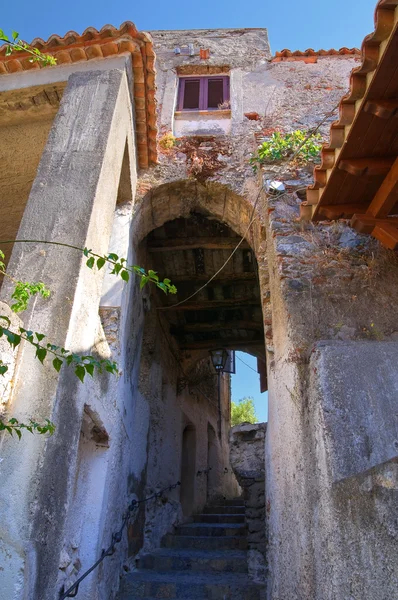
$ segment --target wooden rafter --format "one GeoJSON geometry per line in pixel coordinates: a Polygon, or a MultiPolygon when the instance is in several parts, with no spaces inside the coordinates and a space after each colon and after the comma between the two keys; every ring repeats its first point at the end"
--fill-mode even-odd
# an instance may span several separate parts
{"type": "Polygon", "coordinates": [[[230,330],[263,331],[263,322],[257,321],[235,320],[233,321],[221,321],[201,323],[185,324],[183,327],[171,326],[170,331],[173,335],[181,336],[190,333],[195,333],[219,331],[230,330]]]}
{"type": "Polygon", "coordinates": [[[178,305],[173,306],[173,305],[159,307],[158,310],[162,311],[166,310],[187,311],[198,311],[231,308],[233,309],[248,306],[253,306],[260,305],[260,300],[251,298],[246,298],[228,299],[212,301],[201,301],[191,302],[191,301],[178,305]]]}
{"type": "MultiPolygon", "coordinates": [[[[241,238],[232,238],[200,237],[195,238],[182,238],[159,240],[159,239],[148,241],[147,248],[149,252],[162,252],[182,250],[202,249],[221,250],[232,250],[240,243],[241,238]]],[[[250,249],[249,244],[244,240],[239,247],[241,249],[250,249]]]]}
{"type": "Polygon", "coordinates": [[[184,350],[192,350],[209,349],[222,347],[230,349],[235,349],[248,347],[255,346],[260,346],[264,345],[264,341],[261,339],[249,340],[245,340],[242,338],[232,337],[230,338],[220,338],[209,340],[205,340],[189,342],[188,341],[181,343],[180,347],[184,350]]]}
{"type": "Polygon", "coordinates": [[[314,171],[314,184],[307,189],[307,200],[303,203],[301,213],[303,219],[325,219],[352,218],[351,224],[358,232],[371,234],[389,248],[398,250],[398,79],[397,75],[398,55],[398,0],[378,0],[375,13],[375,32],[364,39],[362,47],[362,63],[351,72],[349,93],[341,99],[339,107],[339,119],[331,125],[329,144],[322,149],[321,163],[314,171]]]}

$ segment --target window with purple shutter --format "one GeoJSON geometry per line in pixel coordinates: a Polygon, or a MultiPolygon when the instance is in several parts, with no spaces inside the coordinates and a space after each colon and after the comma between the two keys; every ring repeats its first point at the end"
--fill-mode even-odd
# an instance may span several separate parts
{"type": "Polygon", "coordinates": [[[229,101],[229,76],[213,76],[211,77],[181,77],[179,80],[179,89],[177,106],[177,110],[182,111],[205,110],[218,110],[220,105],[229,101]]]}

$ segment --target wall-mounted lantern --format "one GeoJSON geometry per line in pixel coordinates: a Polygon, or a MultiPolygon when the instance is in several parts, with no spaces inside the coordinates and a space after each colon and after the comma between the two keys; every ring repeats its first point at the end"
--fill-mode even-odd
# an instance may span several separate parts
{"type": "Polygon", "coordinates": [[[227,360],[229,356],[228,351],[224,348],[220,348],[222,349],[210,350],[210,353],[213,366],[217,374],[218,382],[217,380],[218,386],[218,436],[221,443],[222,431],[222,426],[221,418],[222,420],[221,401],[221,375],[226,365],[227,360]]]}
{"type": "Polygon", "coordinates": [[[223,348],[215,350],[211,350],[209,351],[211,356],[212,363],[217,373],[218,373],[224,370],[228,357],[228,353],[226,349],[223,348]]]}

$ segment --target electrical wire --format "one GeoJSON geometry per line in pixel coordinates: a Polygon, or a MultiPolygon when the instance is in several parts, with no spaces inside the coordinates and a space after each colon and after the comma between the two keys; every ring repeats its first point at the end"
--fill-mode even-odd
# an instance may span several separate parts
{"type": "Polygon", "coordinates": [[[254,215],[257,204],[261,194],[261,188],[257,195],[253,208],[249,224],[244,234],[225,262],[211,278],[192,294],[186,298],[172,305],[164,307],[158,307],[157,310],[171,310],[178,306],[183,304],[191,299],[198,294],[210,284],[219,274],[225,267],[245,240],[248,233],[253,223],[257,219],[254,215]]]}
{"type": "Polygon", "coordinates": [[[248,364],[243,360],[236,354],[236,356],[240,362],[241,362],[247,367],[253,371],[258,375],[258,371],[256,370],[248,364]]]}

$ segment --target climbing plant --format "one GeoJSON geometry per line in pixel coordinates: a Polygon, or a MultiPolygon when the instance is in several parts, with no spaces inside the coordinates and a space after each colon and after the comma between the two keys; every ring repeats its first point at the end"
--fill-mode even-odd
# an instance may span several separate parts
{"type": "MultiPolygon", "coordinates": [[[[36,348],[35,356],[43,365],[46,358],[50,356],[52,360],[52,366],[58,373],[64,364],[72,366],[77,377],[83,382],[86,374],[93,377],[95,370],[100,372],[106,371],[116,375],[118,371],[116,362],[106,359],[99,359],[89,355],[79,355],[45,340],[46,336],[40,332],[29,331],[21,327],[12,331],[10,319],[5,315],[0,315],[0,338],[3,337],[10,346],[15,349],[23,340],[36,348]]],[[[114,253],[100,255],[87,248],[81,248],[69,244],[39,240],[7,240],[0,243],[28,243],[48,244],[66,247],[82,252],[87,259],[86,266],[91,269],[102,269],[107,263],[111,265],[110,273],[116,276],[120,276],[123,281],[128,282],[132,273],[140,278],[140,290],[148,283],[154,284],[165,293],[175,294],[177,290],[168,278],[161,280],[156,272],[136,265],[128,265],[127,260],[114,253]]],[[[0,249],[0,274],[12,280],[14,287],[11,297],[14,301],[10,309],[17,314],[27,309],[29,301],[32,297],[38,294],[45,298],[50,297],[50,291],[43,282],[34,283],[17,280],[7,273],[4,261],[5,255],[0,249]]],[[[22,428],[32,432],[53,434],[55,427],[49,420],[45,425],[31,425],[36,422],[31,420],[30,425],[21,424],[15,419],[10,419],[7,423],[0,419],[0,431],[5,430],[12,435],[14,431],[20,436],[22,428]]],[[[9,367],[0,359],[0,376],[4,376],[9,367]]]]}
{"type": "Polygon", "coordinates": [[[296,164],[304,164],[308,162],[318,162],[322,145],[322,136],[317,133],[309,135],[307,131],[300,130],[284,134],[277,131],[272,134],[269,140],[263,142],[250,159],[250,163],[255,171],[258,166],[265,163],[292,159],[294,157],[296,164]]]}
{"type": "Polygon", "coordinates": [[[21,40],[18,32],[12,30],[11,38],[5,34],[1,28],[0,30],[0,42],[2,41],[7,44],[6,51],[6,56],[10,55],[14,52],[27,52],[30,56],[30,62],[36,62],[40,63],[44,66],[56,65],[56,58],[50,55],[41,53],[37,48],[34,48],[21,40]]]}

